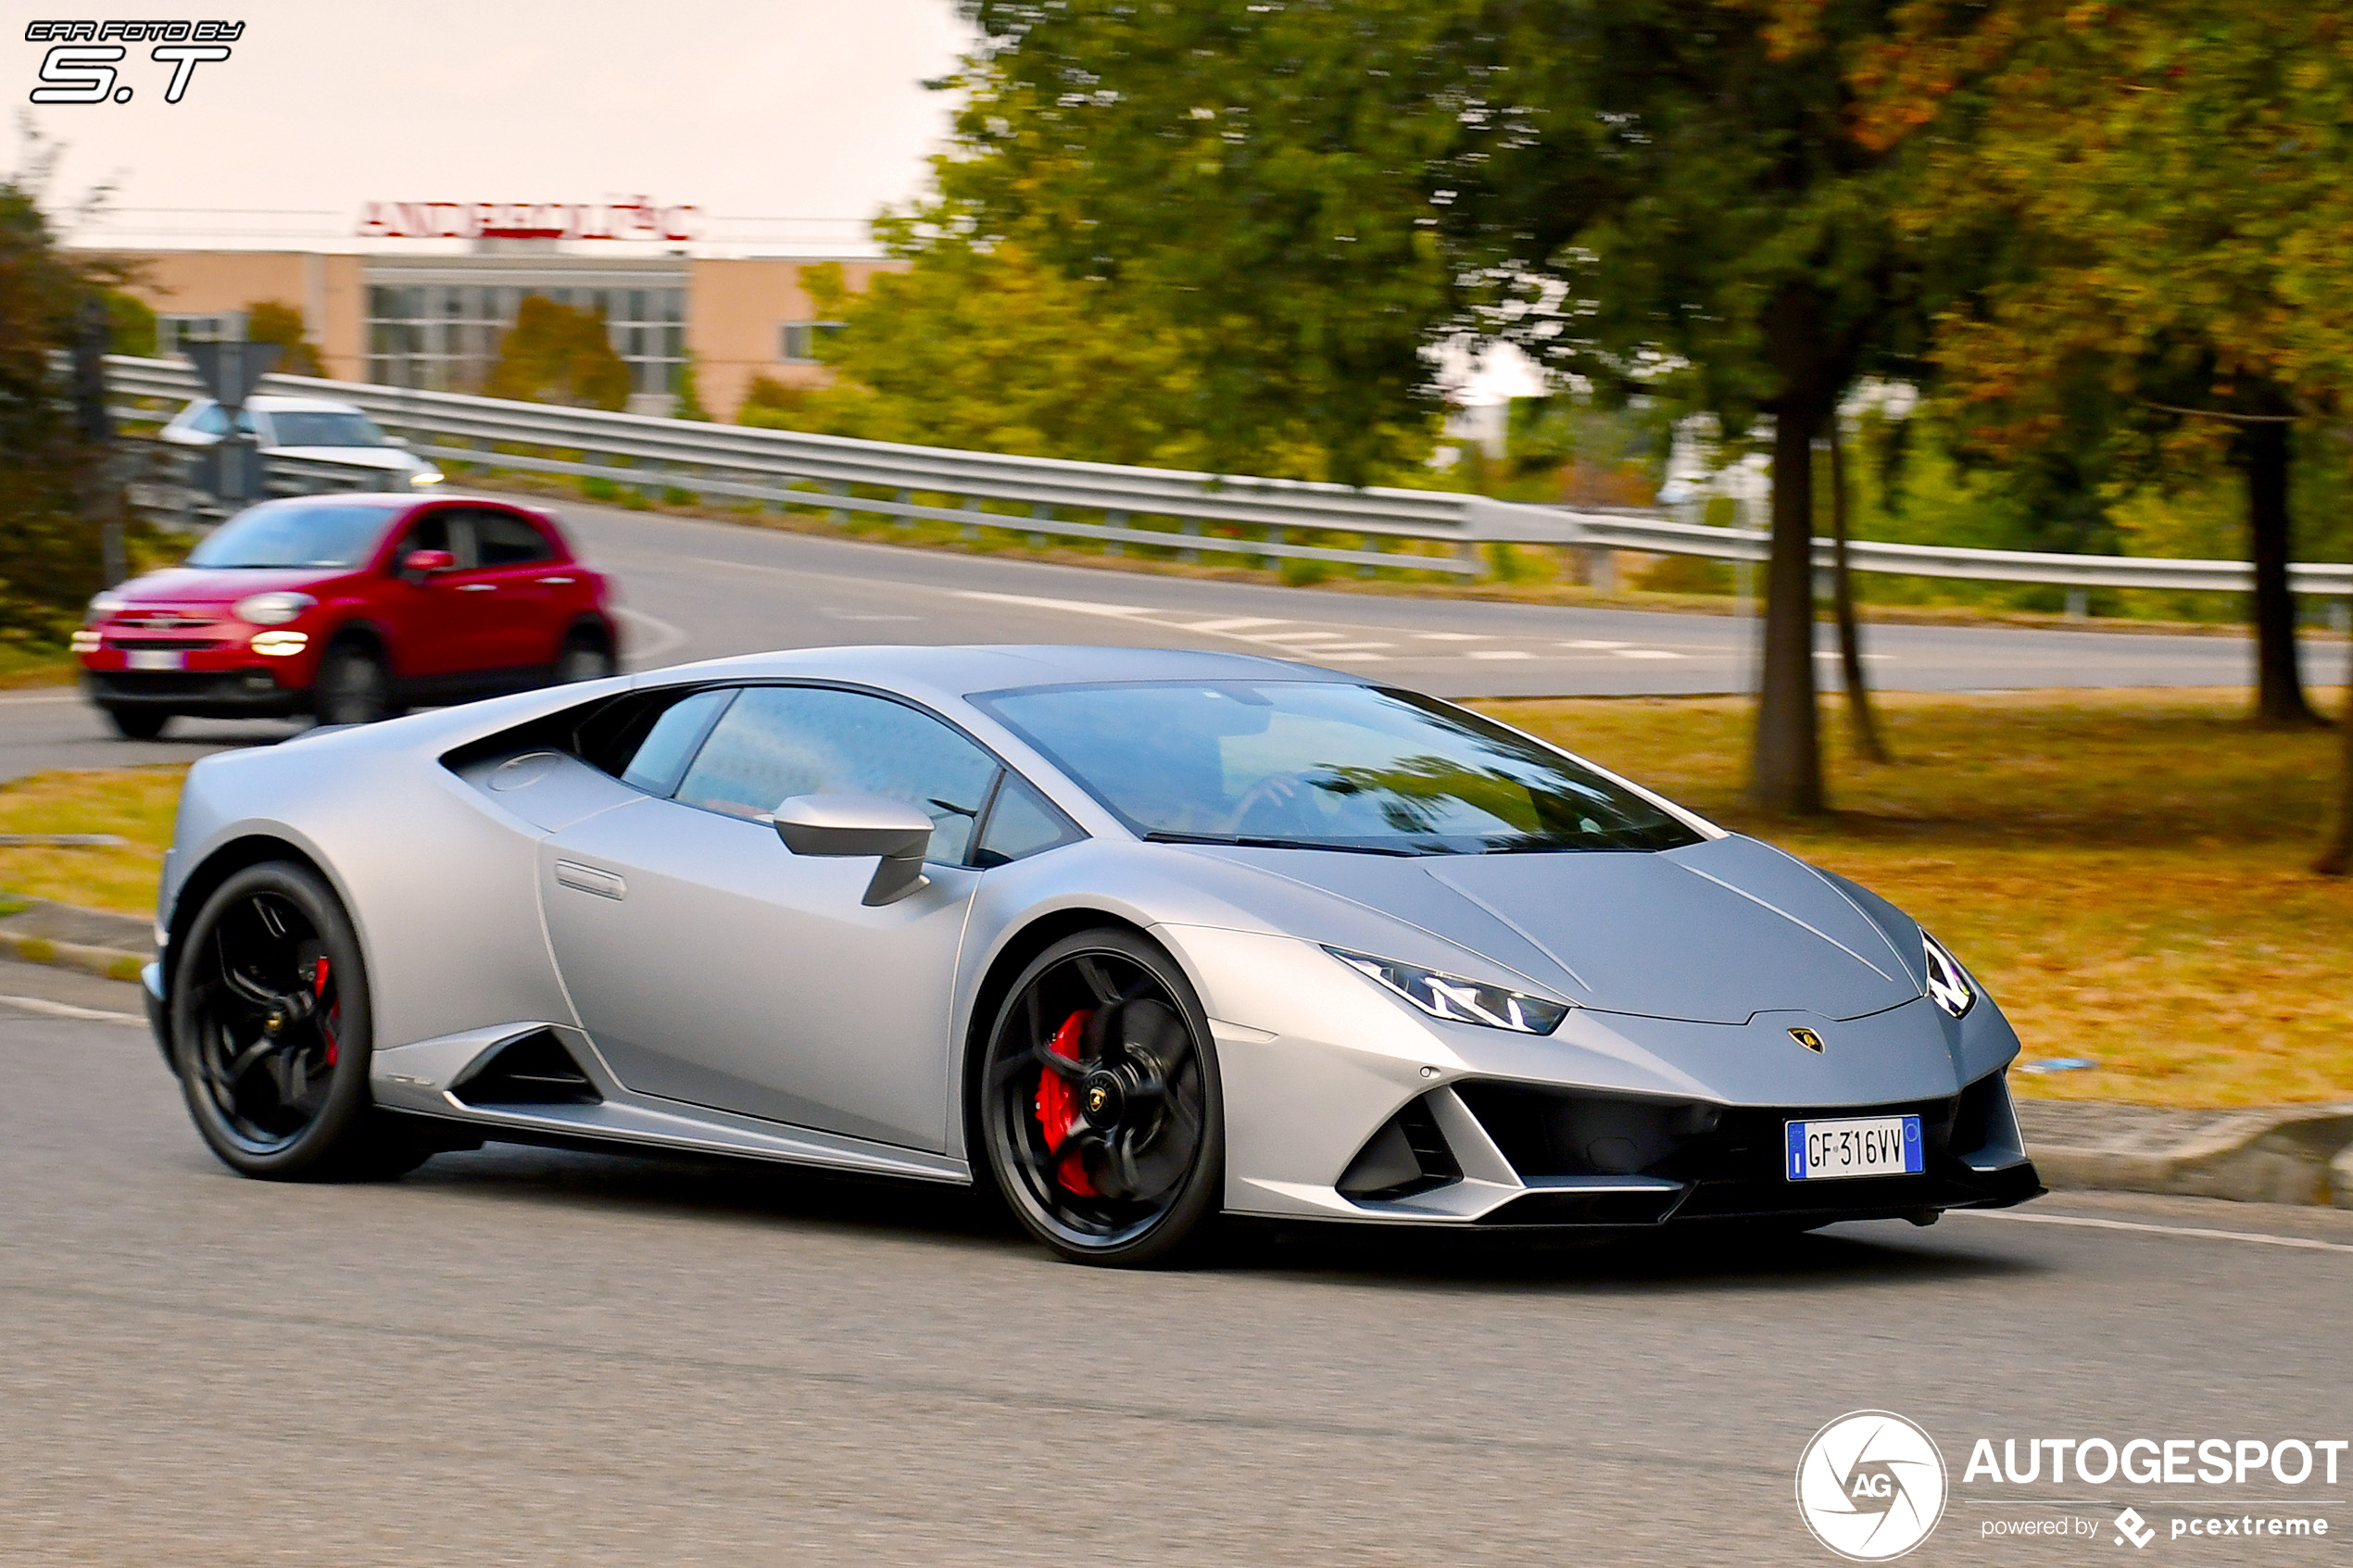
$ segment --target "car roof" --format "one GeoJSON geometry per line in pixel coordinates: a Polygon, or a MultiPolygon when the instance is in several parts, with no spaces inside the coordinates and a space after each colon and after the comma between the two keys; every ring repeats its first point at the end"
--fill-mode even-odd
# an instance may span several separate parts
{"type": "Polygon", "coordinates": [[[945,646],[834,646],[786,650],[707,661],[660,671],[665,682],[691,673],[695,679],[802,676],[923,688],[961,696],[1034,686],[1107,682],[1277,680],[1362,684],[1358,677],[1257,655],[1169,648],[1070,645],[952,645],[945,646]]]}

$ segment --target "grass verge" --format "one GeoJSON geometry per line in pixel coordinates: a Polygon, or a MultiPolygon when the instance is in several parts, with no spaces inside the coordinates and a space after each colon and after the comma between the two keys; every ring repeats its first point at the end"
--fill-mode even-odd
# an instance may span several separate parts
{"type": "MultiPolygon", "coordinates": [[[[1478,706],[1660,789],[1719,821],[1863,882],[1919,917],[1971,966],[2019,1027],[2029,1058],[2088,1056],[2095,1070],[2012,1080],[2027,1095],[2202,1107],[2353,1098],[2353,884],[2307,872],[2336,784],[2334,734],[2250,729],[2243,691],[2115,691],[1958,696],[1894,694],[1878,699],[1897,764],[1874,767],[1850,754],[1835,704],[1824,705],[1834,816],[1804,823],[1756,817],[1740,800],[1749,721],[1739,699],[1587,698],[1484,702],[1478,706]]],[[[150,910],[182,769],[145,768],[35,775],[0,788],[0,832],[100,832],[132,840],[120,849],[0,849],[0,888],[135,914],[150,910]]]]}

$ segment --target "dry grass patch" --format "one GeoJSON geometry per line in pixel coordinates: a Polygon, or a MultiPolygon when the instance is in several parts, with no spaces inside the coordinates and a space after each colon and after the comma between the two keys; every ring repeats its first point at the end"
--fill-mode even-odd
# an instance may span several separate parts
{"type": "Polygon", "coordinates": [[[2095,1072],[2014,1079],[2024,1094],[2196,1106],[2353,1098],[2353,884],[2308,873],[2336,785],[2334,734],[2262,732],[2245,724],[2246,693],[2179,690],[1883,696],[1880,707],[1897,764],[1873,767],[1850,755],[1835,704],[1824,706],[1835,815],[1818,823],[1760,818],[1741,803],[1748,724],[1745,704],[1730,699],[1576,699],[1482,703],[1480,707],[1657,788],[1724,822],[1864,883],[1919,917],[1975,969],[2020,1030],[2029,1058],[2085,1055],[2100,1062],[2095,1072]]]}
{"type": "Polygon", "coordinates": [[[131,841],[121,847],[0,847],[0,887],[10,892],[137,915],[153,913],[165,848],[169,846],[184,766],[166,765],[130,769],[44,772],[0,784],[0,834],[108,834],[131,841]]]}

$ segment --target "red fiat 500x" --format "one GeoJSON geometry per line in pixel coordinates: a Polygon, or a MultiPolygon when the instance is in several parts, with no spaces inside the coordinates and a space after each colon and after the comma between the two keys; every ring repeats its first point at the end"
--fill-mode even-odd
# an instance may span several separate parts
{"type": "Polygon", "coordinates": [[[551,513],[481,498],[338,495],[270,500],[238,514],[203,541],[182,566],[150,573],[96,596],[74,641],[88,695],[126,738],[154,738],[173,716],[256,717],[315,714],[324,723],[368,722],[416,705],[448,703],[515,689],[612,673],[620,648],[606,578],[578,561],[551,513]]]}

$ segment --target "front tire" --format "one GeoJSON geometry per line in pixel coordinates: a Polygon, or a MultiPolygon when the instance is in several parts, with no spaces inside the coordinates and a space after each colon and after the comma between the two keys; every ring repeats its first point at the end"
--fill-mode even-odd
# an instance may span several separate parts
{"type": "Polygon", "coordinates": [[[1066,1261],[1111,1266],[1156,1267],[1178,1261],[1202,1243],[1223,1203],[1224,1151],[1221,1085],[1206,1017],[1182,971],[1164,950],[1130,931],[1108,927],[1064,938],[1033,960],[1013,985],[991,1031],[976,1088],[981,1138],[995,1184],[1023,1227],[1066,1261]]]}
{"type": "Polygon", "coordinates": [[[372,1179],[396,1175],[422,1162],[432,1150],[397,1119],[375,1109],[369,1085],[371,1015],[365,966],[354,928],[335,894],[313,871],[290,861],[270,861],[238,871],[208,897],[176,949],[169,1018],[172,1060],[195,1127],[216,1155],[244,1175],[278,1180],[372,1179]]]}
{"type": "Polygon", "coordinates": [[[343,643],[331,647],[321,659],[316,677],[313,701],[319,721],[323,725],[364,724],[396,716],[398,709],[391,698],[389,675],[383,659],[371,648],[353,643],[343,643]]]}
{"type": "Polygon", "coordinates": [[[120,737],[129,740],[150,741],[158,737],[173,716],[170,711],[144,707],[108,707],[104,710],[112,726],[120,737]]]}

